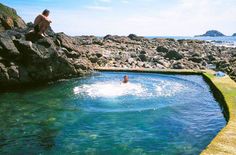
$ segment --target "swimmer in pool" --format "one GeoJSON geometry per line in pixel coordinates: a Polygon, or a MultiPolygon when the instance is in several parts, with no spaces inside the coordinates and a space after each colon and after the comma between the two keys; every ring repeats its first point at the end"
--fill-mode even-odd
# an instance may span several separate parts
{"type": "Polygon", "coordinates": [[[129,78],[126,74],[124,77],[123,83],[126,83],[124,84],[128,83],[129,79],[129,78]]]}

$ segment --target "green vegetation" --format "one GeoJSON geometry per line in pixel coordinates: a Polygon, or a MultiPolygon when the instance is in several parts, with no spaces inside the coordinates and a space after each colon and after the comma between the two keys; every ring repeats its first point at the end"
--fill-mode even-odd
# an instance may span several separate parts
{"type": "Polygon", "coordinates": [[[15,10],[6,6],[1,3],[0,4],[0,14],[1,14],[12,17],[13,19],[17,19],[18,17],[18,16],[15,10]]]}

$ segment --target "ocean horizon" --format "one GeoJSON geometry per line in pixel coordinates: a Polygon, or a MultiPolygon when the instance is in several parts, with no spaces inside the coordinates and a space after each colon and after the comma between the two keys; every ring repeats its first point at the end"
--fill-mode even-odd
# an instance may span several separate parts
{"type": "MultiPolygon", "coordinates": [[[[141,36],[148,39],[153,39],[157,38],[161,39],[161,38],[165,39],[169,39],[182,40],[182,39],[187,40],[201,40],[210,42],[217,46],[234,47],[236,47],[236,36],[231,36],[215,37],[204,37],[188,36],[141,36]]],[[[97,36],[95,37],[98,37],[102,38],[106,36],[97,36]]],[[[125,35],[121,35],[119,36],[123,36],[125,35]]],[[[86,35],[81,35],[84,36],[86,35]]]]}

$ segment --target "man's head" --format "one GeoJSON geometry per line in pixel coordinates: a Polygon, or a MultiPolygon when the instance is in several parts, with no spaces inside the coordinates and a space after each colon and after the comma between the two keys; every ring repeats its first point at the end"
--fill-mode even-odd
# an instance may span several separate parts
{"type": "Polygon", "coordinates": [[[50,13],[50,11],[46,9],[41,13],[45,16],[48,17],[50,13]]]}
{"type": "Polygon", "coordinates": [[[128,83],[129,78],[128,77],[126,74],[124,77],[123,83],[128,83]]]}

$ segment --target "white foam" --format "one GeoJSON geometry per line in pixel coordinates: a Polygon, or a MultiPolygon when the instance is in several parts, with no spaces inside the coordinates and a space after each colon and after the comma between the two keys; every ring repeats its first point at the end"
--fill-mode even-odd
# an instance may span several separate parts
{"type": "Polygon", "coordinates": [[[116,82],[105,82],[107,83],[98,82],[98,83],[87,85],[87,84],[77,87],[74,88],[74,93],[77,94],[85,94],[91,97],[117,97],[129,95],[138,96],[142,96],[145,91],[145,90],[141,84],[128,83],[126,84],[116,82]]]}
{"type": "Polygon", "coordinates": [[[139,83],[129,83],[125,84],[117,82],[112,81],[104,82],[99,82],[92,84],[85,84],[74,88],[74,93],[77,94],[89,96],[93,98],[102,97],[107,98],[111,98],[124,96],[128,95],[142,97],[168,97],[173,96],[182,91],[182,90],[187,87],[180,83],[171,81],[164,80],[162,81],[158,81],[151,84],[155,87],[153,88],[147,88],[141,84],[139,83]]]}
{"type": "Polygon", "coordinates": [[[156,85],[156,96],[163,96],[167,97],[169,96],[173,96],[179,92],[181,92],[185,87],[184,85],[176,82],[165,81],[161,81],[160,83],[156,85]]]}

